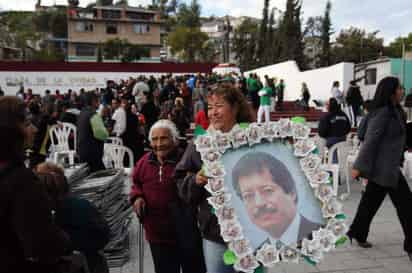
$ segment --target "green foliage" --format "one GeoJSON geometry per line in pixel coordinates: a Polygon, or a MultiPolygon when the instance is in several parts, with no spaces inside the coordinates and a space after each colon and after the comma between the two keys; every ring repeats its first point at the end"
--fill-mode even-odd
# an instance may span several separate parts
{"type": "Polygon", "coordinates": [[[117,6],[124,5],[128,6],[129,5],[129,1],[127,0],[119,0],[114,4],[117,6]]]}
{"type": "Polygon", "coordinates": [[[384,51],[386,56],[394,58],[401,58],[402,56],[402,51],[403,43],[405,46],[405,50],[408,51],[412,50],[412,32],[405,37],[398,37],[393,41],[388,45],[390,46],[385,47],[384,51]]]}
{"type": "Polygon", "coordinates": [[[62,38],[66,38],[67,36],[67,28],[68,30],[67,21],[67,15],[65,9],[61,9],[54,12],[51,12],[49,20],[49,30],[48,32],[52,33],[53,37],[62,38]]]}
{"type": "Polygon", "coordinates": [[[250,19],[246,19],[234,30],[234,34],[232,40],[232,52],[234,52],[236,58],[242,71],[246,71],[252,69],[256,67],[256,58],[258,34],[258,25],[250,19]]]}
{"type": "MultiPolygon", "coordinates": [[[[131,62],[136,61],[143,57],[150,57],[150,49],[143,47],[139,45],[130,44],[127,39],[122,39],[116,38],[114,39],[110,39],[106,41],[103,45],[104,58],[112,60],[119,60],[123,62],[131,62]]],[[[99,53],[99,46],[98,51],[99,53]]]]}
{"type": "Polygon", "coordinates": [[[267,44],[268,36],[267,38],[268,28],[269,12],[269,8],[270,0],[264,0],[264,7],[262,13],[262,20],[259,27],[259,34],[257,56],[258,62],[261,66],[267,64],[267,56],[265,50],[266,46],[267,48],[267,44]]]}
{"type": "Polygon", "coordinates": [[[199,4],[197,0],[192,0],[192,1],[189,7],[186,3],[181,3],[179,6],[177,16],[176,14],[177,24],[179,27],[198,28],[201,26],[200,19],[200,15],[201,9],[199,4]]]}
{"type": "Polygon", "coordinates": [[[322,30],[321,34],[322,44],[322,52],[320,58],[320,62],[321,66],[329,66],[331,61],[330,50],[330,36],[334,33],[330,30],[332,25],[330,16],[331,8],[331,4],[330,0],[328,0],[326,7],[324,16],[322,22],[322,30]]]}
{"type": "Polygon", "coordinates": [[[373,60],[377,58],[382,55],[383,51],[383,39],[376,37],[378,31],[368,33],[364,30],[353,27],[348,28],[350,29],[343,29],[340,33],[336,38],[336,42],[334,46],[331,51],[333,60],[334,63],[345,62],[351,62],[358,63],[373,60]]]}
{"type": "Polygon", "coordinates": [[[199,59],[198,57],[201,51],[204,44],[208,39],[208,37],[206,33],[200,31],[200,28],[194,28],[178,26],[175,31],[169,34],[168,42],[171,47],[172,54],[180,54],[185,62],[194,62],[199,59]]]}
{"type": "Polygon", "coordinates": [[[97,0],[96,3],[97,5],[102,6],[108,6],[113,5],[113,0],[97,0]]]}
{"type": "Polygon", "coordinates": [[[279,37],[280,41],[280,61],[295,60],[301,69],[306,67],[305,60],[303,53],[303,37],[301,29],[301,1],[297,0],[287,0],[286,6],[286,10],[282,21],[280,27],[280,33],[279,37]]]}

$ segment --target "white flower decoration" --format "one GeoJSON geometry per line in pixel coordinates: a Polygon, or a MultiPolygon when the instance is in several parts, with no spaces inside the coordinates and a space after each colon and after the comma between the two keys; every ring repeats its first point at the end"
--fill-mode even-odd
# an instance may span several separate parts
{"type": "Polygon", "coordinates": [[[321,245],[319,241],[314,239],[315,240],[309,240],[306,238],[302,240],[302,247],[301,251],[303,255],[307,256],[312,260],[316,262],[319,262],[323,257],[323,250],[321,245]]]}
{"type": "Polygon", "coordinates": [[[232,140],[233,148],[238,148],[244,145],[247,145],[248,143],[248,138],[247,129],[243,129],[237,128],[231,132],[232,136],[232,140]]]}
{"type": "Polygon", "coordinates": [[[262,138],[262,129],[259,125],[255,124],[253,124],[249,126],[248,135],[248,142],[250,146],[255,145],[253,144],[258,144],[261,142],[262,138]]]}
{"type": "Polygon", "coordinates": [[[237,220],[236,213],[235,215],[235,210],[236,209],[225,206],[218,208],[216,212],[216,216],[218,217],[219,223],[222,223],[228,221],[233,221],[237,220]]]}
{"type": "Polygon", "coordinates": [[[324,217],[328,218],[330,217],[334,217],[337,215],[342,213],[343,207],[341,203],[334,197],[334,198],[329,199],[327,202],[323,204],[322,210],[324,217]]]}
{"type": "Polygon", "coordinates": [[[204,150],[201,154],[202,161],[206,163],[207,165],[212,164],[216,162],[221,159],[222,154],[218,152],[218,151],[214,149],[209,149],[211,150],[204,150]]]}
{"type": "Polygon", "coordinates": [[[293,136],[292,126],[291,123],[290,119],[280,119],[278,122],[279,136],[280,138],[284,138],[293,136]]]}
{"type": "Polygon", "coordinates": [[[257,252],[256,258],[265,266],[267,267],[271,267],[275,264],[280,262],[280,252],[276,247],[275,245],[267,243],[265,243],[263,247],[260,248],[257,252]]]}
{"type": "Polygon", "coordinates": [[[222,133],[218,131],[215,135],[215,142],[218,149],[223,153],[228,149],[232,148],[231,143],[231,134],[228,134],[222,133]]]}
{"type": "Polygon", "coordinates": [[[300,160],[300,163],[302,168],[305,172],[309,172],[315,170],[319,168],[321,164],[321,159],[318,155],[312,154],[310,154],[304,158],[300,160]]]}
{"type": "Polygon", "coordinates": [[[329,173],[319,168],[317,169],[316,169],[307,173],[307,176],[312,187],[317,187],[322,184],[325,184],[329,183],[329,179],[330,175],[329,173]]]}
{"type": "Polygon", "coordinates": [[[242,229],[239,222],[235,221],[229,221],[227,222],[223,222],[221,225],[221,235],[223,239],[225,242],[229,242],[243,239],[243,236],[242,229]]]}
{"type": "Polygon", "coordinates": [[[312,232],[313,236],[313,239],[318,241],[323,250],[324,251],[328,252],[333,249],[335,248],[335,243],[336,239],[334,234],[333,234],[331,230],[322,228],[322,229],[317,230],[312,232]]]}
{"type": "Polygon", "coordinates": [[[311,129],[307,126],[303,124],[299,123],[292,123],[292,133],[295,139],[307,139],[309,136],[311,132],[311,129]]]}
{"type": "Polygon", "coordinates": [[[279,136],[278,131],[278,126],[277,122],[269,122],[271,123],[267,123],[263,124],[262,129],[263,138],[268,139],[266,140],[272,141],[279,136]]]}
{"type": "Polygon", "coordinates": [[[224,190],[224,179],[222,178],[210,178],[212,179],[208,179],[208,183],[205,185],[205,189],[209,191],[212,195],[215,195],[223,192],[224,190]]]}
{"type": "Polygon", "coordinates": [[[253,249],[251,248],[250,241],[246,239],[240,239],[242,240],[233,241],[229,243],[229,249],[230,249],[235,253],[237,257],[241,257],[249,254],[253,254],[253,249]]]}
{"type": "Polygon", "coordinates": [[[202,136],[197,136],[194,142],[198,151],[202,151],[211,149],[215,148],[213,138],[211,135],[200,135],[202,136]]]}
{"type": "Polygon", "coordinates": [[[228,204],[231,199],[231,194],[227,193],[220,193],[216,195],[208,198],[207,199],[210,204],[211,204],[214,209],[218,209],[228,204]]]}
{"type": "Polygon", "coordinates": [[[290,263],[298,263],[299,259],[299,253],[293,248],[289,246],[285,246],[280,250],[280,254],[283,262],[284,261],[290,263]]]}
{"type": "Polygon", "coordinates": [[[300,157],[305,157],[314,150],[316,149],[316,146],[313,140],[307,139],[303,140],[299,140],[294,144],[295,152],[294,151],[295,156],[300,157]]]}
{"type": "Polygon", "coordinates": [[[333,218],[334,219],[329,220],[329,221],[326,228],[332,232],[332,233],[335,237],[335,241],[342,237],[343,236],[345,236],[348,230],[348,228],[346,224],[343,220],[341,220],[333,218]]]}
{"type": "Polygon", "coordinates": [[[253,273],[256,268],[259,267],[259,264],[254,255],[247,255],[245,256],[240,258],[234,265],[234,269],[240,272],[251,273],[253,273]]]}
{"type": "Polygon", "coordinates": [[[328,184],[321,184],[316,187],[315,192],[316,197],[323,202],[327,202],[329,199],[333,198],[334,195],[332,186],[328,184]]]}

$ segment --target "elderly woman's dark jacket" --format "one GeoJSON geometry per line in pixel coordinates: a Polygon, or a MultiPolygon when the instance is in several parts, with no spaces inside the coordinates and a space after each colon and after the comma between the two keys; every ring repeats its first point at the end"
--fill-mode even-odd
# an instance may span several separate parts
{"type": "Polygon", "coordinates": [[[359,170],[362,176],[379,185],[386,187],[397,188],[400,172],[400,167],[402,163],[406,142],[406,124],[403,112],[399,108],[387,106],[387,107],[380,108],[369,114],[367,127],[364,141],[357,158],[354,164],[354,168],[359,170]]]}
{"type": "Polygon", "coordinates": [[[207,199],[210,195],[203,186],[198,186],[195,181],[197,172],[201,170],[203,164],[201,158],[200,154],[196,149],[195,145],[192,141],[188,146],[180,162],[176,167],[176,179],[179,195],[186,202],[193,206],[197,206],[199,209],[197,216],[201,233],[203,238],[220,243],[224,243],[224,242],[221,236],[217,218],[212,212],[212,208],[208,203],[207,199]]]}

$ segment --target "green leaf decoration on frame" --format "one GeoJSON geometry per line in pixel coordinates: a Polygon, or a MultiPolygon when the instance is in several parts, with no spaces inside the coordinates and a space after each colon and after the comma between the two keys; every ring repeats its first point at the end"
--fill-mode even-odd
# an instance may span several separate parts
{"type": "Polygon", "coordinates": [[[303,124],[307,121],[306,120],[305,118],[300,116],[296,116],[296,117],[291,118],[291,121],[295,123],[299,123],[303,124]]]}
{"type": "Polygon", "coordinates": [[[345,214],[338,214],[338,216],[337,214],[335,218],[341,220],[345,220],[347,218],[345,214]]]}
{"type": "Polygon", "coordinates": [[[211,209],[211,213],[214,215],[216,215],[216,211],[215,208],[212,207],[211,209]]]}
{"type": "Polygon", "coordinates": [[[262,265],[259,266],[259,267],[255,269],[254,273],[264,273],[264,269],[262,265]]]}
{"type": "Polygon", "coordinates": [[[236,254],[232,251],[228,249],[229,250],[226,250],[223,256],[223,258],[225,265],[232,265],[236,263],[237,259],[236,254]]]}
{"type": "Polygon", "coordinates": [[[312,265],[312,266],[316,266],[316,262],[311,259],[307,256],[303,256],[305,261],[312,265]]]}
{"type": "Polygon", "coordinates": [[[203,129],[203,127],[199,125],[197,125],[194,131],[194,136],[196,137],[198,136],[207,134],[207,131],[203,129]]]}
{"type": "Polygon", "coordinates": [[[338,247],[336,246],[342,245],[347,241],[347,237],[345,236],[342,237],[335,242],[335,246],[338,247]]]}
{"type": "Polygon", "coordinates": [[[249,123],[239,123],[239,127],[242,129],[245,129],[249,127],[249,123]]]}

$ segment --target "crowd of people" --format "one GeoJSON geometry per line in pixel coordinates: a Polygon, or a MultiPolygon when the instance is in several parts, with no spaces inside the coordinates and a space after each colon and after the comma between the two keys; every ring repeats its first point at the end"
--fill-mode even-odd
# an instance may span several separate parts
{"type": "MultiPolygon", "coordinates": [[[[131,149],[134,156],[130,202],[137,216],[143,224],[152,255],[156,273],[201,272],[218,273],[235,272],[232,266],[224,264],[222,257],[227,248],[221,236],[217,219],[206,199],[210,196],[205,187],[209,179],[202,169],[202,159],[193,142],[188,139],[192,123],[211,132],[215,131],[228,132],[242,123],[270,121],[270,113],[275,102],[275,111],[282,111],[285,88],[285,81],[266,76],[263,83],[255,73],[248,77],[228,75],[221,77],[213,74],[203,75],[198,74],[185,76],[139,77],[118,82],[108,81],[106,87],[86,92],[69,90],[62,95],[58,89],[52,94],[48,89],[43,97],[37,96],[30,90],[20,90],[16,97],[6,96],[0,97],[0,217],[5,240],[0,248],[0,253],[6,263],[5,267],[19,273],[41,267],[41,272],[58,272],[66,256],[77,250],[85,254],[91,272],[107,272],[107,266],[100,252],[109,239],[107,224],[92,204],[72,197],[62,169],[45,161],[50,149],[49,129],[62,121],[77,125],[77,153],[81,162],[86,162],[92,172],[104,169],[103,159],[103,145],[110,136],[121,138],[124,145],[131,149]],[[30,148],[30,154],[25,153],[26,148],[30,148]]],[[[411,235],[412,219],[406,212],[412,196],[405,180],[399,170],[406,136],[406,122],[400,103],[402,88],[397,78],[387,78],[380,83],[373,102],[367,102],[369,113],[359,126],[363,144],[353,171],[353,178],[364,177],[369,181],[348,235],[363,247],[372,247],[367,238],[370,224],[385,195],[389,194],[396,208],[406,237],[404,248],[412,260],[411,235]],[[391,158],[391,164],[386,166],[387,158],[391,158]]],[[[319,122],[318,133],[326,140],[327,148],[345,140],[364,103],[359,89],[353,81],[345,97],[339,87],[339,82],[335,82],[327,106],[328,111],[319,122]],[[352,108],[353,118],[342,111],[343,104],[352,108]]],[[[307,85],[303,82],[301,105],[306,112],[309,108],[310,94],[307,85]]]]}

